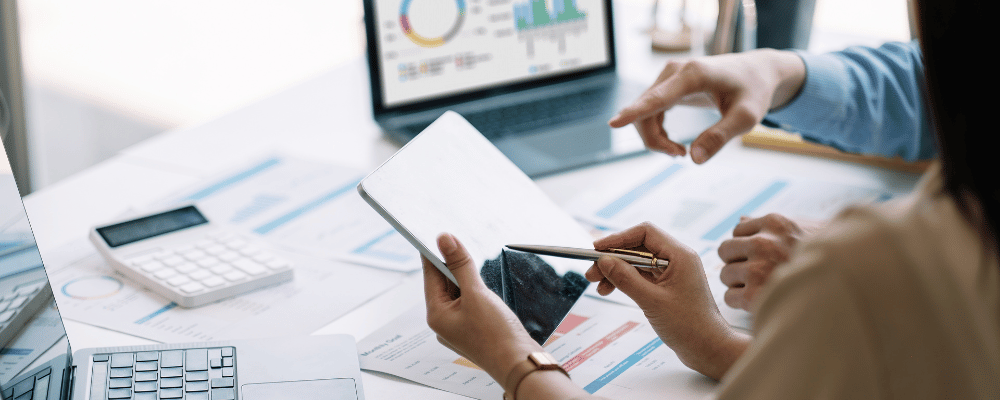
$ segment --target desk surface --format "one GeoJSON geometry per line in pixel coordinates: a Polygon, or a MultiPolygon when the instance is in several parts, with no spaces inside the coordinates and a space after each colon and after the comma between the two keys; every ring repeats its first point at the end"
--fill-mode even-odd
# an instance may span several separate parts
{"type": "MultiPolygon", "coordinates": [[[[140,208],[223,169],[274,151],[370,170],[392,155],[399,147],[385,139],[371,117],[364,60],[358,59],[247,107],[201,125],[168,132],[127,149],[112,158],[25,198],[25,205],[42,255],[85,235],[90,226],[114,218],[130,208],[140,208]]],[[[756,168],[840,182],[885,188],[893,192],[906,192],[916,182],[917,176],[841,162],[746,148],[733,140],[710,162],[739,165],[752,163],[756,168]]],[[[360,339],[407,310],[414,300],[422,298],[421,274],[411,273],[402,285],[350,312],[314,333],[349,333],[360,339]]],[[[667,155],[651,154],[548,177],[536,182],[561,206],[594,182],[607,181],[623,175],[647,173],[667,155]]],[[[626,8],[618,11],[621,72],[625,77],[651,83],[668,57],[649,53],[649,41],[636,25],[648,20],[643,10],[626,8]]],[[[364,385],[368,399],[390,398],[405,393],[407,398],[465,398],[382,374],[366,374],[364,385]]],[[[76,348],[151,343],[143,339],[67,320],[67,332],[76,348]]]]}

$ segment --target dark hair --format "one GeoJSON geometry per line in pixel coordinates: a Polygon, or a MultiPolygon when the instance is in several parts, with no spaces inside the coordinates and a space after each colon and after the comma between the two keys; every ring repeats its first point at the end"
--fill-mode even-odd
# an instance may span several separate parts
{"type": "Polygon", "coordinates": [[[987,247],[996,252],[998,248],[997,234],[1000,228],[1000,146],[992,145],[1000,134],[1000,115],[997,65],[990,55],[996,53],[994,40],[1000,37],[997,33],[996,14],[981,1],[917,0],[920,38],[927,82],[928,106],[931,112],[940,151],[945,192],[952,196],[969,222],[978,229],[987,247]]]}

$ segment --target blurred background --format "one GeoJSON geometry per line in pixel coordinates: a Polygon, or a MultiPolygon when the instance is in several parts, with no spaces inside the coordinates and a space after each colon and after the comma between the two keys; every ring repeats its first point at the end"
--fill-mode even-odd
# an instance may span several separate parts
{"type": "MultiPolygon", "coordinates": [[[[14,8],[20,44],[24,119],[32,190],[38,190],[109,157],[128,146],[165,131],[206,121],[361,56],[364,50],[361,0],[41,0],[3,1],[4,7],[14,8]]],[[[906,0],[817,0],[808,50],[818,52],[834,50],[853,44],[876,45],[885,41],[910,39],[906,0]]],[[[668,27],[680,6],[681,0],[660,0],[658,17],[668,27]]],[[[653,0],[619,0],[620,6],[652,8],[653,0]]],[[[698,0],[687,0],[689,9],[698,0]]],[[[713,6],[716,0],[700,0],[713,6]]]]}

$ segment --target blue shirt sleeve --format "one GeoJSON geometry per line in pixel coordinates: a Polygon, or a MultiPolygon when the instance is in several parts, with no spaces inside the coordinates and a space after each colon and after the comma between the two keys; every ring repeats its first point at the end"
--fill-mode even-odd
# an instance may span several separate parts
{"type": "Polygon", "coordinates": [[[922,58],[918,42],[888,43],[878,48],[852,47],[842,51],[818,55],[798,53],[806,65],[806,78],[800,93],[787,105],[768,114],[764,121],[765,125],[800,133],[805,139],[834,147],[847,152],[878,155],[890,157],[899,156],[907,160],[928,159],[937,155],[936,142],[924,100],[925,89],[922,58]]]}

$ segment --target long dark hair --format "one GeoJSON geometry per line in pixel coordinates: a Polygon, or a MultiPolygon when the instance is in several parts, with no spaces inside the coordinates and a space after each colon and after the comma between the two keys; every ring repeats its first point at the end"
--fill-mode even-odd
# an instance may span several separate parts
{"type": "Polygon", "coordinates": [[[993,145],[992,140],[1000,139],[1000,96],[998,64],[990,59],[997,53],[996,41],[1000,36],[993,8],[983,1],[917,0],[919,28],[927,81],[928,103],[936,130],[940,152],[945,191],[953,197],[969,222],[979,230],[985,244],[995,253],[998,248],[997,234],[1000,230],[1000,146],[993,145]]]}

